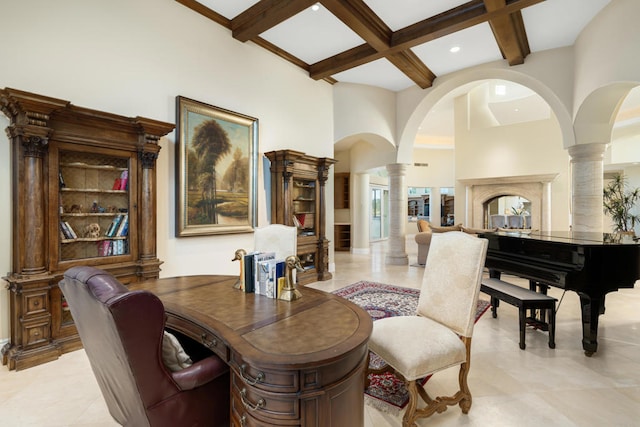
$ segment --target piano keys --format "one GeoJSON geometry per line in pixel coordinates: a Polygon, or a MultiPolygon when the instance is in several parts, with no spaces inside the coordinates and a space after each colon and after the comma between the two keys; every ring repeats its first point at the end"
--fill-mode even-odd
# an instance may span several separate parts
{"type": "Polygon", "coordinates": [[[489,240],[485,266],[489,269],[491,277],[499,278],[501,272],[529,279],[532,288],[552,286],[577,292],[580,298],[583,329],[582,343],[585,355],[590,356],[597,351],[598,316],[604,312],[605,294],[623,288],[632,288],[635,282],[640,279],[640,243],[632,238],[628,241],[621,239],[619,235],[604,233],[560,231],[523,233],[517,232],[500,231],[478,235],[489,240]]]}

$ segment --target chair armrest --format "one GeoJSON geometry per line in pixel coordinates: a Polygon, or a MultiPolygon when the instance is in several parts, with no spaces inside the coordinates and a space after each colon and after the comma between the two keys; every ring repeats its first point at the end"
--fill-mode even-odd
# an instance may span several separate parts
{"type": "Polygon", "coordinates": [[[173,379],[181,390],[190,390],[203,385],[215,379],[229,371],[229,367],[218,357],[214,355],[201,360],[182,370],[171,373],[173,379]]]}
{"type": "Polygon", "coordinates": [[[415,239],[416,243],[421,244],[430,244],[432,236],[432,232],[420,232],[415,235],[415,239]]]}

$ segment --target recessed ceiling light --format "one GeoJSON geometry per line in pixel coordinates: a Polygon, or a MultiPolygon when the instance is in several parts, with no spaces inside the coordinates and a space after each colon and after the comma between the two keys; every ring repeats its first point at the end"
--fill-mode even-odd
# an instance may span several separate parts
{"type": "Polygon", "coordinates": [[[314,11],[318,11],[320,7],[320,5],[321,4],[317,3],[313,5],[312,4],[311,9],[314,11]]]}
{"type": "Polygon", "coordinates": [[[459,52],[461,48],[459,47],[461,46],[454,46],[449,49],[449,50],[451,53],[455,53],[459,52]]]}
{"type": "Polygon", "coordinates": [[[519,112],[519,108],[515,108],[514,110],[515,112],[519,112]]]}

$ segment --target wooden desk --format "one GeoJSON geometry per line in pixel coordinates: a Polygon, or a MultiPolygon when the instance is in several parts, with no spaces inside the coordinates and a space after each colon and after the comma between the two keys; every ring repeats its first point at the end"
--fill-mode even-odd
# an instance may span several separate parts
{"type": "Polygon", "coordinates": [[[292,302],[275,300],[233,289],[236,277],[202,275],[149,280],[129,287],[133,290],[142,289],[154,292],[162,301],[168,316],[167,326],[203,343],[228,363],[231,369],[231,421],[234,426],[361,426],[364,422],[364,375],[368,349],[367,342],[372,330],[372,321],[368,313],[356,305],[340,297],[306,287],[300,289],[304,297],[292,302]]]}

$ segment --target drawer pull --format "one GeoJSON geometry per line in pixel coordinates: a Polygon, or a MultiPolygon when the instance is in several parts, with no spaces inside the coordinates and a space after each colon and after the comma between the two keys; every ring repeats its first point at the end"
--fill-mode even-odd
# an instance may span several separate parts
{"type": "Polygon", "coordinates": [[[251,410],[249,411],[254,411],[264,407],[266,404],[265,400],[262,398],[259,399],[257,403],[253,404],[246,399],[246,389],[243,388],[240,393],[241,400],[246,409],[251,410]]]}
{"type": "Polygon", "coordinates": [[[206,340],[207,336],[206,332],[201,335],[201,338],[202,344],[209,348],[212,348],[217,347],[217,341],[215,338],[210,341],[208,341],[206,340]]]}
{"type": "Polygon", "coordinates": [[[263,372],[259,372],[256,378],[252,378],[248,375],[245,373],[246,365],[247,364],[242,364],[240,368],[241,370],[241,375],[242,377],[248,384],[253,385],[263,381],[265,376],[263,372]]]}

